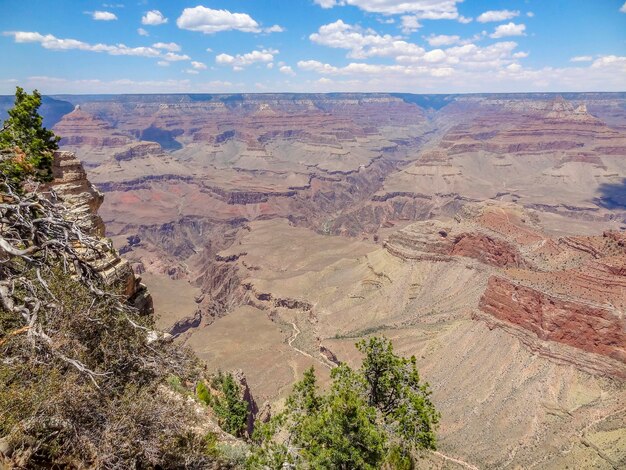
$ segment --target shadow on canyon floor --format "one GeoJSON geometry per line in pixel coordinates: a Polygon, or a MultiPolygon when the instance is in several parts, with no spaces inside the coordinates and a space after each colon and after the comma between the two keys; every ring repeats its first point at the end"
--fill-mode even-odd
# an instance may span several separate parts
{"type": "Polygon", "coordinates": [[[626,178],[624,178],[618,183],[605,183],[600,185],[599,190],[599,197],[596,198],[594,202],[601,207],[611,210],[620,209],[626,209],[626,178]]]}

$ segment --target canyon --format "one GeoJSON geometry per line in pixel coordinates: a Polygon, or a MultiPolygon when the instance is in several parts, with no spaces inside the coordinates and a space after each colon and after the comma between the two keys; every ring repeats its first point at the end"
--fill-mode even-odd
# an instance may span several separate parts
{"type": "Polygon", "coordinates": [[[140,95],[48,96],[41,111],[58,136],[63,150],[74,152],[86,170],[86,176],[71,153],[61,152],[56,176],[66,184],[57,190],[82,198],[86,214],[98,209],[101,216],[87,221],[95,232],[105,230],[125,259],[112,261],[129,281],[128,295],[149,310],[153,301],[159,327],[191,347],[212,369],[243,370],[257,402],[277,407],[307,367],[314,366],[324,384],[336,363],[358,363],[354,342],[373,333],[387,335],[402,354],[415,355],[421,375],[432,385],[434,402],[442,414],[438,455],[429,456],[433,468],[622,468],[626,460],[626,93],[471,95],[335,94],[140,95]],[[146,283],[153,299],[143,298],[146,283]]]}

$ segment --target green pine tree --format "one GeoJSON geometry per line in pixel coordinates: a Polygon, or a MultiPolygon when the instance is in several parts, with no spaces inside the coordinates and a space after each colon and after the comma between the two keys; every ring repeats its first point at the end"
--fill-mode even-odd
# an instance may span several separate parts
{"type": "Polygon", "coordinates": [[[29,176],[39,181],[48,181],[52,179],[52,165],[53,151],[58,149],[58,142],[60,138],[42,125],[43,119],[38,110],[41,104],[41,94],[35,89],[32,94],[25,93],[21,87],[16,87],[15,104],[8,112],[9,118],[5,120],[0,133],[0,150],[7,149],[14,152],[9,157],[0,158],[0,173],[7,178],[8,182],[17,187],[29,176]]]}
{"type": "Polygon", "coordinates": [[[302,380],[296,384],[286,403],[285,410],[257,429],[253,438],[255,445],[247,466],[253,469],[282,469],[284,464],[306,469],[374,469],[383,467],[398,470],[414,469],[413,454],[421,449],[435,449],[437,427],[440,416],[430,399],[429,385],[420,381],[414,356],[408,359],[395,355],[391,342],[384,338],[374,337],[355,345],[365,355],[361,369],[354,370],[344,364],[331,371],[332,386],[327,394],[319,394],[313,368],[306,371],[302,380]]]}

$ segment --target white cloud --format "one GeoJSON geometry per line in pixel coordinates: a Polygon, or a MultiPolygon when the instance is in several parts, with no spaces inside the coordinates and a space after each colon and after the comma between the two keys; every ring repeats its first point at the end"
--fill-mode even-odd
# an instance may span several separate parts
{"type": "MultiPolygon", "coordinates": [[[[414,73],[417,67],[422,67],[419,72],[449,76],[454,70],[477,69],[499,69],[527,56],[526,52],[515,52],[517,42],[497,42],[486,47],[477,46],[474,42],[486,37],[486,31],[464,40],[455,35],[432,35],[425,38],[435,49],[428,51],[418,45],[390,35],[380,35],[375,31],[350,25],[338,20],[337,22],[321,26],[318,31],[310,36],[312,42],[334,48],[348,49],[347,57],[355,59],[366,59],[372,57],[385,57],[393,59],[396,63],[408,68],[393,68],[387,70],[403,70],[403,73],[414,73]],[[442,47],[455,45],[446,49],[442,47]]],[[[344,74],[351,69],[328,68],[333,66],[316,61],[302,61],[297,65],[306,70],[329,74],[341,70],[344,74]]]]}
{"type": "Polygon", "coordinates": [[[172,52],[168,52],[162,56],[165,60],[170,61],[183,61],[188,60],[191,58],[187,55],[183,54],[177,54],[172,52]]]}
{"type": "Polygon", "coordinates": [[[626,13],[626,2],[620,7],[619,11],[622,13],[626,13]]]}
{"type": "Polygon", "coordinates": [[[297,63],[297,67],[305,71],[315,72],[321,74],[335,74],[339,72],[339,68],[314,60],[309,60],[305,61],[300,61],[297,63]]]}
{"type": "Polygon", "coordinates": [[[118,20],[117,16],[113,13],[105,11],[95,11],[92,13],[92,17],[94,20],[103,21],[107,21],[118,20]]]}
{"type": "Polygon", "coordinates": [[[423,26],[418,22],[418,18],[414,16],[405,15],[401,17],[401,29],[404,34],[409,34],[417,30],[423,26]]]}
{"type": "Polygon", "coordinates": [[[173,42],[167,43],[159,42],[152,45],[152,47],[159,49],[163,49],[172,52],[177,52],[181,50],[181,47],[177,44],[173,42]]]}
{"type": "Polygon", "coordinates": [[[163,51],[154,47],[143,46],[135,47],[129,47],[123,44],[110,45],[101,43],[93,44],[74,39],[66,39],[58,38],[50,34],[44,35],[37,32],[20,32],[8,32],[2,33],[6,36],[13,36],[16,43],[39,43],[42,47],[52,50],[81,50],[101,53],[103,52],[112,55],[138,56],[143,57],[159,58],[168,61],[173,61],[190,60],[189,56],[178,54],[171,52],[163,53],[163,51]]]}
{"type": "MultiPolygon", "coordinates": [[[[597,59],[589,67],[576,67],[528,69],[513,61],[507,60],[493,60],[499,54],[506,58],[506,51],[511,49],[513,43],[498,43],[497,47],[479,48],[473,45],[461,46],[443,51],[449,56],[454,52],[477,63],[480,58],[489,69],[478,67],[468,67],[464,59],[456,65],[445,65],[445,63],[392,65],[380,65],[353,63],[343,67],[339,67],[313,60],[299,61],[298,66],[301,70],[321,75],[329,80],[320,82],[330,84],[330,77],[345,77],[349,80],[332,80],[334,91],[387,91],[391,89],[402,91],[415,92],[417,85],[422,92],[452,93],[457,92],[571,91],[591,91],[598,89],[609,91],[620,91],[626,87],[626,57],[614,56],[604,56],[597,59]]],[[[311,85],[321,81],[305,82],[311,85]]]]}
{"type": "Polygon", "coordinates": [[[530,18],[533,18],[535,16],[534,12],[530,11],[526,13],[526,16],[530,18]]]}
{"type": "Polygon", "coordinates": [[[263,28],[263,32],[268,33],[278,33],[286,31],[282,26],[276,24],[272,26],[267,28],[263,28]]]}
{"type": "Polygon", "coordinates": [[[314,0],[314,3],[319,5],[320,6],[325,9],[331,8],[338,4],[336,0],[314,0]]]}
{"type": "Polygon", "coordinates": [[[141,23],[145,25],[157,26],[168,22],[168,19],[164,17],[162,13],[158,10],[151,10],[147,12],[141,19],[141,23]]]}
{"type": "Polygon", "coordinates": [[[232,66],[234,71],[240,71],[244,68],[255,63],[269,63],[274,61],[274,56],[280,51],[272,49],[266,49],[262,50],[256,50],[243,54],[239,54],[235,56],[223,53],[216,56],[216,63],[219,65],[227,65],[232,66]]]}
{"type": "Polygon", "coordinates": [[[589,62],[593,61],[593,57],[591,56],[575,56],[570,59],[571,62],[589,62]]]}
{"type": "Polygon", "coordinates": [[[424,50],[419,46],[405,41],[398,37],[389,35],[381,35],[370,29],[365,29],[347,24],[340,20],[336,22],[324,25],[320,27],[317,33],[313,33],[309,37],[313,42],[330,47],[350,50],[347,57],[363,59],[362,58],[378,56],[381,57],[393,57],[399,55],[418,55],[423,54],[424,50]]]}
{"type": "Polygon", "coordinates": [[[159,61],[158,60],[157,65],[162,67],[166,67],[170,66],[170,62],[166,61],[159,61]]]}
{"type": "Polygon", "coordinates": [[[592,63],[591,68],[613,68],[622,73],[626,78],[626,56],[620,56],[611,55],[607,56],[603,56],[598,58],[592,63]]]}
{"type": "Polygon", "coordinates": [[[521,65],[517,63],[515,63],[508,65],[506,68],[507,71],[512,72],[514,73],[519,72],[522,70],[522,66],[521,65]]]}
{"type": "Polygon", "coordinates": [[[246,13],[232,13],[227,10],[216,10],[201,6],[197,6],[192,8],[185,8],[177,21],[178,28],[199,32],[206,34],[212,34],[223,31],[234,30],[257,33],[262,31],[258,23],[246,13]]]}
{"type": "Polygon", "coordinates": [[[424,54],[423,59],[426,62],[430,63],[434,63],[443,62],[447,57],[447,55],[443,50],[439,49],[434,49],[424,54]]]}
{"type": "Polygon", "coordinates": [[[284,74],[294,76],[296,75],[291,66],[290,66],[285,65],[280,67],[279,71],[284,74]]]}
{"type": "Polygon", "coordinates": [[[445,46],[455,44],[460,41],[460,37],[456,35],[434,35],[432,34],[425,39],[430,45],[434,47],[445,46]]]}
{"type": "Polygon", "coordinates": [[[509,23],[497,26],[494,33],[490,34],[490,38],[499,38],[513,36],[521,36],[525,35],[525,31],[526,27],[524,24],[516,24],[510,21],[509,23]]]}
{"type": "Polygon", "coordinates": [[[314,0],[314,2],[323,8],[331,8],[335,6],[355,6],[367,12],[386,14],[411,14],[415,16],[419,19],[457,19],[461,18],[465,21],[469,20],[468,18],[460,17],[456,5],[464,0],[314,0]]]}
{"type": "MultiPolygon", "coordinates": [[[[79,93],[83,94],[100,93],[122,94],[127,93],[189,93],[193,92],[204,93],[212,93],[236,90],[240,91],[245,85],[240,83],[234,84],[228,81],[204,81],[197,76],[174,80],[136,80],[124,78],[108,81],[97,79],[88,79],[76,80],[59,77],[39,76],[24,77],[20,82],[27,89],[37,89],[46,94],[54,94],[79,93]]],[[[4,87],[0,79],[0,93],[14,94],[14,84],[8,83],[4,87]]]]}
{"type": "Polygon", "coordinates": [[[207,69],[207,67],[204,63],[196,61],[192,61],[191,64],[192,68],[196,70],[203,70],[207,69]]]}
{"type": "Polygon", "coordinates": [[[477,17],[477,21],[481,23],[492,22],[499,22],[511,19],[515,17],[519,16],[520,12],[516,10],[491,10],[483,13],[477,17]]]}
{"type": "Polygon", "coordinates": [[[149,36],[149,34],[145,29],[140,27],[140,28],[137,29],[137,33],[142,36],[149,36]]]}
{"type": "Polygon", "coordinates": [[[273,69],[274,65],[274,63],[272,62],[268,63],[267,62],[266,68],[269,69],[273,69]]]}
{"type": "Polygon", "coordinates": [[[199,74],[199,71],[194,69],[187,69],[183,71],[186,72],[184,73],[195,75],[199,74]]]}

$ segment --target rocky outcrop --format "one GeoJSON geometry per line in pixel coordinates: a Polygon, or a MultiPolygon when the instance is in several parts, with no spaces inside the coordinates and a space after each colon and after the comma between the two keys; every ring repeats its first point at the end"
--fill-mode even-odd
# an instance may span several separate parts
{"type": "MultiPolygon", "coordinates": [[[[54,153],[53,166],[53,175],[54,179],[46,188],[52,190],[64,205],[69,209],[77,224],[88,233],[104,238],[105,229],[104,224],[97,212],[105,197],[89,181],[81,163],[73,152],[61,151],[54,153]]],[[[112,247],[111,250],[93,259],[88,260],[105,280],[106,284],[115,287],[126,298],[129,303],[145,314],[153,314],[152,299],[146,287],[134,273],[129,262],[121,257],[112,247]]]]}
{"type": "MultiPolygon", "coordinates": [[[[596,369],[602,371],[606,371],[626,379],[626,319],[619,311],[603,306],[565,299],[519,284],[498,276],[493,276],[489,279],[487,288],[480,302],[479,308],[484,312],[498,319],[520,327],[532,333],[539,341],[561,343],[600,356],[596,369]]],[[[573,362],[577,362],[576,356],[568,358],[573,362]]]]}
{"type": "Polygon", "coordinates": [[[511,204],[483,203],[460,212],[454,221],[446,222],[435,220],[415,223],[392,234],[384,243],[387,252],[407,262],[455,262],[461,257],[470,258],[486,266],[483,270],[489,277],[472,317],[486,322],[490,326],[504,329],[534,351],[559,362],[566,362],[588,372],[626,379],[626,274],[626,238],[622,232],[607,231],[601,236],[574,236],[554,238],[546,235],[532,222],[533,215],[511,204]]]}
{"type": "Polygon", "coordinates": [[[62,137],[61,142],[61,146],[116,147],[125,145],[131,142],[131,138],[118,132],[107,122],[98,118],[93,115],[82,110],[80,106],[76,106],[75,110],[65,116],[55,126],[53,131],[62,137]]]}
{"type": "Polygon", "coordinates": [[[71,208],[71,213],[76,216],[76,220],[83,230],[91,234],[103,237],[105,232],[104,224],[97,212],[105,197],[90,182],[82,165],[74,153],[66,151],[57,151],[54,155],[52,170],[54,180],[49,186],[67,206],[71,208]]]}
{"type": "Polygon", "coordinates": [[[435,220],[416,223],[391,235],[384,245],[389,252],[406,260],[423,260],[446,261],[455,256],[462,256],[475,259],[483,263],[498,267],[525,267],[528,263],[517,248],[498,234],[484,227],[469,223],[445,223],[435,220]]]}

